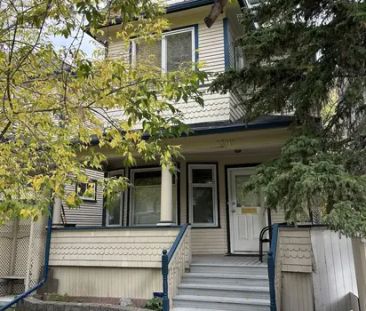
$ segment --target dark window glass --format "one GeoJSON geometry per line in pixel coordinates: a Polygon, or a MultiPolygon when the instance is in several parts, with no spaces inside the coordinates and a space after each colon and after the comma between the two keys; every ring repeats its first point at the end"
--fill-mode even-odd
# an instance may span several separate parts
{"type": "Polygon", "coordinates": [[[107,211],[108,223],[106,224],[111,225],[121,225],[121,212],[122,210],[121,203],[123,195],[121,194],[117,194],[111,201],[110,206],[107,211]]]}
{"type": "Polygon", "coordinates": [[[167,71],[175,71],[179,70],[180,66],[185,65],[190,65],[192,62],[192,32],[190,31],[176,34],[168,35],[166,36],[167,50],[167,71]]]}
{"type": "Polygon", "coordinates": [[[212,169],[208,168],[210,169],[192,169],[192,181],[194,184],[212,183],[213,181],[213,173],[212,169]]]}
{"type": "Polygon", "coordinates": [[[214,206],[213,201],[213,189],[211,188],[197,187],[193,187],[193,223],[214,223],[213,206],[214,206]]]}
{"type": "Polygon", "coordinates": [[[146,64],[155,66],[161,68],[161,40],[157,41],[151,42],[140,42],[136,43],[136,62],[139,64],[146,64]]]}
{"type": "Polygon", "coordinates": [[[134,177],[134,185],[136,186],[140,186],[149,185],[147,186],[156,185],[160,185],[161,183],[161,172],[160,170],[158,171],[149,171],[139,172],[135,172],[134,177]]]}

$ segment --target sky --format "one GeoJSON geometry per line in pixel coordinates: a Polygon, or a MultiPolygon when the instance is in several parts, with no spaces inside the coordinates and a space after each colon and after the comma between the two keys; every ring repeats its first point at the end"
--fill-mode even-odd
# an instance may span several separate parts
{"type": "MultiPolygon", "coordinates": [[[[103,47],[97,41],[87,34],[85,32],[80,47],[83,52],[86,53],[88,58],[91,59],[93,58],[93,53],[97,48],[98,47],[103,47]]],[[[71,37],[66,39],[66,38],[62,36],[56,36],[50,39],[56,49],[67,48],[69,47],[73,40],[73,36],[69,36],[71,37]]]]}

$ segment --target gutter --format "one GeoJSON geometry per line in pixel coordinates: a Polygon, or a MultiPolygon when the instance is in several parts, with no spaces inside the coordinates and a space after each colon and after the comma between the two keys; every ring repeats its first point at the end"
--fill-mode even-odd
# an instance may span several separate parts
{"type": "Polygon", "coordinates": [[[45,250],[45,254],[44,267],[43,276],[39,283],[35,285],[35,286],[16,297],[10,302],[4,306],[0,308],[0,311],[4,311],[9,309],[10,308],[15,304],[27,297],[40,288],[45,284],[48,279],[49,269],[49,260],[51,241],[52,225],[52,221],[53,209],[50,205],[49,210],[49,212],[47,228],[47,232],[45,250]]]}

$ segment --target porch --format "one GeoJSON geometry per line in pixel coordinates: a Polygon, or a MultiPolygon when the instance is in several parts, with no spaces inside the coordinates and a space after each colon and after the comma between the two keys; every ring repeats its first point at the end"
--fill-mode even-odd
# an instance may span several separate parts
{"type": "MultiPolygon", "coordinates": [[[[180,138],[170,142],[181,146],[183,157],[175,161],[175,175],[167,168],[161,168],[157,162],[140,162],[134,167],[121,167],[122,159],[105,151],[108,161],[103,172],[87,171],[92,180],[102,179],[106,176],[123,176],[128,177],[132,185],[115,200],[113,206],[108,209],[103,209],[103,189],[96,189],[95,200],[84,200],[79,209],[68,209],[64,202],[58,205],[59,210],[55,212],[56,218],[54,222],[65,226],[86,227],[127,228],[151,226],[177,226],[187,223],[192,224],[192,251],[193,255],[206,254],[258,254],[258,240],[260,230],[269,224],[271,216],[273,222],[283,222],[283,216],[280,212],[269,215],[263,205],[263,198],[258,193],[243,197],[241,188],[255,170],[257,165],[275,158],[289,135],[288,124],[281,123],[273,128],[260,128],[252,129],[242,126],[227,126],[224,133],[216,132],[218,127],[199,130],[195,135],[180,138]]],[[[66,191],[75,191],[75,186],[69,186],[66,191]]]]}

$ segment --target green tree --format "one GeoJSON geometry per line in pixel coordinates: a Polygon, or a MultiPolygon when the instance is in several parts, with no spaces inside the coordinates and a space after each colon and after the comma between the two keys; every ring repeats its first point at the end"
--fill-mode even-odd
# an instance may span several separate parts
{"type": "Polygon", "coordinates": [[[223,92],[231,90],[241,98],[249,119],[265,114],[289,112],[294,114],[294,136],[283,148],[281,156],[276,160],[261,167],[247,188],[260,187],[264,189],[268,208],[284,208],[288,222],[298,222],[318,213],[334,229],[353,236],[366,236],[366,214],[365,139],[366,121],[365,117],[366,51],[366,3],[362,1],[340,0],[331,1],[325,0],[314,1],[310,0],[270,0],[264,1],[253,9],[244,9],[242,16],[243,34],[237,42],[245,57],[245,67],[238,71],[232,71],[218,76],[210,89],[223,92]]]}
{"type": "MultiPolygon", "coordinates": [[[[174,106],[175,101],[185,101],[192,98],[201,104],[201,97],[198,87],[205,77],[199,70],[192,70],[186,66],[177,72],[162,74],[160,70],[147,64],[131,65],[124,59],[114,60],[96,58],[91,62],[79,47],[86,27],[93,36],[103,36],[103,27],[115,23],[117,16],[121,23],[118,27],[118,38],[128,43],[130,36],[152,41],[169,25],[164,18],[165,9],[158,2],[150,0],[118,0],[114,1],[62,0],[0,0],[0,90],[1,94],[0,119],[0,223],[14,216],[34,217],[43,211],[55,196],[62,197],[72,206],[78,206],[79,200],[75,194],[65,195],[64,184],[79,181],[86,181],[85,168],[101,168],[106,159],[105,150],[121,156],[127,165],[133,164],[137,155],[145,160],[156,160],[168,165],[173,157],[179,155],[179,146],[165,144],[165,138],[179,135],[187,129],[180,120],[180,113],[174,106]],[[69,47],[57,51],[51,42],[56,35],[71,39],[69,47]]],[[[106,188],[109,194],[126,186],[126,179],[112,180],[106,188]]]]}

